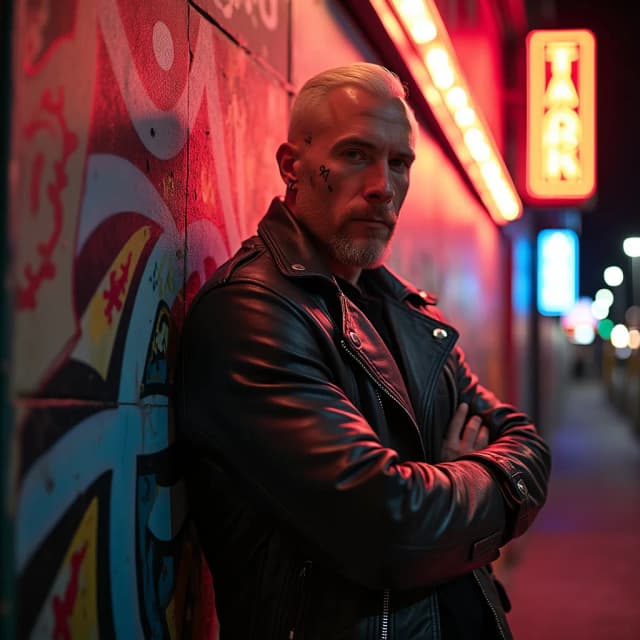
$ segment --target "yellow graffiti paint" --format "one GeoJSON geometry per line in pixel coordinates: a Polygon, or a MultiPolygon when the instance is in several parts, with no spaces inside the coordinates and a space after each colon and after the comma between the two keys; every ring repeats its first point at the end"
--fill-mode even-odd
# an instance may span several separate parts
{"type": "Polygon", "coordinates": [[[113,347],[118,328],[122,310],[128,294],[132,278],[143,250],[151,238],[150,226],[144,226],[136,231],[123,246],[97,288],[81,320],[81,336],[72,357],[90,364],[105,380],[107,375],[113,347]]]}
{"type": "Polygon", "coordinates": [[[88,506],[71,540],[31,633],[31,637],[95,639],[99,638],[97,592],[97,543],[99,502],[96,496],[88,506]]]}
{"type": "Polygon", "coordinates": [[[85,548],[83,561],[78,565],[78,588],[75,605],[71,610],[69,621],[69,628],[72,638],[98,638],[97,593],[97,536],[98,498],[94,498],[82,520],[65,558],[65,565],[69,567],[73,558],[79,558],[78,553],[85,548]]]}

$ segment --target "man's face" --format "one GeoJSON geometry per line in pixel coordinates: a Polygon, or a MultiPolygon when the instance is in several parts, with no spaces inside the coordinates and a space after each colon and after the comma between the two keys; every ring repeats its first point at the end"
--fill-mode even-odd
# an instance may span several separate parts
{"type": "Polygon", "coordinates": [[[355,283],[362,269],[379,265],[385,257],[401,206],[408,190],[410,169],[414,156],[414,133],[405,105],[399,98],[382,99],[360,88],[350,86],[332,90],[326,102],[310,116],[308,130],[301,141],[297,141],[298,157],[294,164],[297,191],[288,203],[293,212],[314,237],[334,273],[355,283]]]}

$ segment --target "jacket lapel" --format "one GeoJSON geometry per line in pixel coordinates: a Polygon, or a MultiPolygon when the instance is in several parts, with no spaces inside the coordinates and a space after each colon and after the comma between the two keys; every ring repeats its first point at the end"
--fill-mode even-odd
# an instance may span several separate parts
{"type": "Polygon", "coordinates": [[[416,422],[416,416],[401,373],[393,357],[381,337],[362,311],[345,295],[340,293],[342,312],[342,332],[343,338],[349,350],[354,354],[376,379],[379,385],[386,387],[386,392],[394,398],[416,422]]]}
{"type": "Polygon", "coordinates": [[[399,348],[399,356],[402,360],[401,365],[408,374],[408,391],[418,419],[418,424],[424,428],[441,370],[458,337],[457,331],[452,327],[432,317],[411,308],[405,303],[386,297],[385,302],[385,310],[388,315],[390,325],[399,348]]]}

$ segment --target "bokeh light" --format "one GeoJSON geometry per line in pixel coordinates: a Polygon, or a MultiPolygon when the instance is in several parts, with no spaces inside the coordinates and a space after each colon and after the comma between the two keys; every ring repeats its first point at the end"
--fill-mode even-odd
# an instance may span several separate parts
{"type": "Polygon", "coordinates": [[[604,271],[603,276],[605,283],[609,286],[614,287],[618,286],[622,283],[624,279],[624,275],[622,269],[617,266],[608,266],[604,271]]]}
{"type": "Polygon", "coordinates": [[[631,328],[640,328],[640,306],[635,305],[628,308],[625,313],[625,321],[627,325],[631,328]]]}
{"type": "Polygon", "coordinates": [[[589,345],[594,341],[595,337],[595,332],[593,326],[590,324],[579,324],[574,328],[573,341],[575,344],[584,345],[589,345]]]}
{"type": "Polygon", "coordinates": [[[598,334],[602,339],[607,341],[610,340],[612,330],[614,325],[612,320],[608,319],[601,320],[598,324],[598,334]]]}
{"type": "Polygon", "coordinates": [[[613,303],[614,299],[614,296],[610,289],[602,288],[597,291],[594,298],[599,303],[606,305],[610,307],[613,303]]]}
{"type": "Polygon", "coordinates": [[[617,349],[623,349],[629,347],[629,330],[625,325],[621,324],[616,324],[613,328],[611,332],[610,340],[613,346],[617,349]]]}
{"type": "Polygon", "coordinates": [[[640,257],[640,237],[627,237],[623,242],[623,250],[626,255],[633,258],[640,257]]]}
{"type": "Polygon", "coordinates": [[[595,300],[591,305],[591,312],[594,318],[598,320],[602,320],[608,316],[610,307],[602,302],[597,300],[595,300]]]}

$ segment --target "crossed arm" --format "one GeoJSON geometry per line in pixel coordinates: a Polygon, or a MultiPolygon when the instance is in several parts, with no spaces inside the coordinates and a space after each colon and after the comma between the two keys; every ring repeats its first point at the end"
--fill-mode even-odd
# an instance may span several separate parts
{"type": "Polygon", "coordinates": [[[452,419],[447,431],[443,444],[441,452],[441,460],[445,462],[454,460],[469,453],[485,448],[489,443],[489,431],[488,427],[482,424],[482,420],[480,416],[474,415],[465,422],[469,411],[469,407],[467,403],[461,403],[458,407],[452,419]]]}
{"type": "Polygon", "coordinates": [[[442,462],[434,465],[401,460],[397,452],[383,445],[362,414],[334,381],[319,346],[317,325],[289,301],[253,284],[223,286],[201,299],[190,318],[183,353],[184,379],[179,407],[182,433],[200,457],[220,462],[239,491],[295,529],[309,542],[317,545],[346,576],[368,587],[410,587],[436,584],[494,560],[499,546],[528,527],[544,500],[547,462],[546,448],[524,416],[505,405],[498,405],[490,394],[479,387],[460,356],[457,385],[462,401],[450,424],[442,448],[442,462]],[[518,495],[518,485],[527,482],[528,495],[518,495]],[[470,405],[474,416],[467,419],[470,405]]]}

